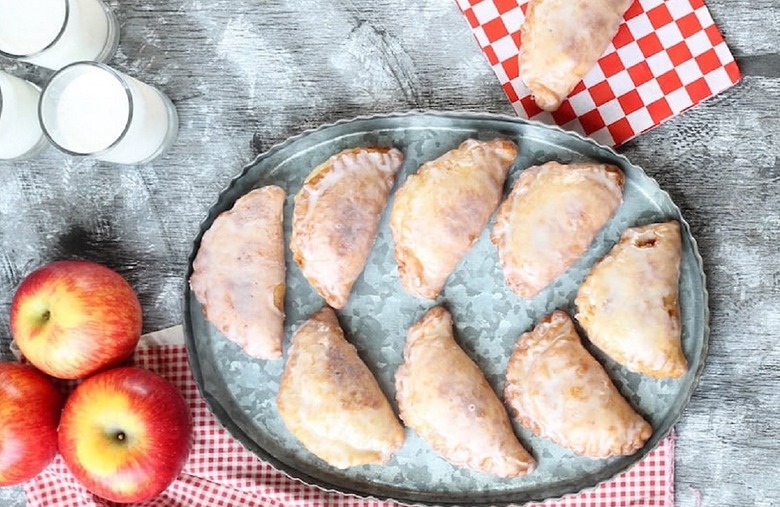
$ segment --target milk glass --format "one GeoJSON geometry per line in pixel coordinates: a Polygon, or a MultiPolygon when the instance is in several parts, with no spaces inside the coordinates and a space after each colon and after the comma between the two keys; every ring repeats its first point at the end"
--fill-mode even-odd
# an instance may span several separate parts
{"type": "Polygon", "coordinates": [[[167,97],[157,89],[104,64],[92,62],[77,62],[62,69],[52,76],[41,94],[39,110],[40,123],[46,136],[55,147],[68,154],[122,164],[140,164],[148,162],[162,155],[175,141],[178,130],[178,117],[175,107],[167,97]]]}
{"type": "Polygon", "coordinates": [[[119,39],[119,24],[112,10],[100,0],[0,0],[0,55],[28,62],[55,70],[59,69],[73,62],[88,60],[103,62],[110,60],[116,51],[119,39]]]}
{"type": "Polygon", "coordinates": [[[39,125],[37,110],[40,91],[36,85],[20,78],[0,71],[0,159],[9,160],[17,160],[30,158],[36,155],[48,145],[39,125]]]}

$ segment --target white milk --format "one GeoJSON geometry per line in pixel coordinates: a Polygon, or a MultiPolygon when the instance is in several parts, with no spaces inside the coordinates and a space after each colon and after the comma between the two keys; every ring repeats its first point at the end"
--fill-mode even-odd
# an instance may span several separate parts
{"type": "Polygon", "coordinates": [[[119,139],[127,124],[130,105],[127,94],[121,83],[112,75],[97,68],[90,68],[87,72],[77,76],[63,88],[56,109],[56,136],[49,132],[57,143],[68,150],[80,154],[88,154],[100,152],[108,148],[119,139]]]}
{"type": "Polygon", "coordinates": [[[157,90],[133,78],[98,65],[79,64],[67,68],[52,77],[44,93],[41,109],[43,125],[52,141],[60,148],[77,155],[89,155],[101,160],[126,164],[144,163],[162,153],[175,139],[178,126],[176,111],[168,99],[157,90]]]}
{"type": "Polygon", "coordinates": [[[0,51],[10,56],[55,70],[75,61],[87,60],[106,61],[115,53],[119,33],[118,23],[111,10],[98,0],[0,0],[0,51]]]}
{"type": "Polygon", "coordinates": [[[31,83],[0,71],[0,159],[12,159],[23,158],[34,155],[46,145],[39,123],[37,113],[38,107],[39,90],[31,83]]]}

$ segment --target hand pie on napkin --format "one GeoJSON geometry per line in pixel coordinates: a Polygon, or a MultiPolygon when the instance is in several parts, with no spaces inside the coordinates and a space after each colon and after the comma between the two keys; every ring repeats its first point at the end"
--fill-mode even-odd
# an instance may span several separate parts
{"type": "Polygon", "coordinates": [[[539,107],[547,111],[555,111],[574,88],[597,62],[615,36],[625,12],[634,0],[530,0],[521,32],[521,49],[519,59],[519,73],[526,86],[531,90],[534,100],[539,107]]]}
{"type": "Polygon", "coordinates": [[[415,174],[410,175],[396,194],[390,218],[390,224],[402,286],[407,293],[419,297],[433,299],[438,296],[449,276],[482,232],[501,199],[504,184],[509,168],[517,156],[517,146],[507,139],[496,139],[487,142],[470,139],[435,160],[423,164],[415,174]]]}
{"type": "Polygon", "coordinates": [[[454,465],[501,477],[515,477],[527,474],[535,469],[535,461],[519,442],[513,431],[507,412],[480,369],[454,341],[451,316],[443,307],[435,307],[409,330],[404,353],[404,362],[396,373],[397,399],[402,420],[443,457],[454,465]]]}
{"type": "Polygon", "coordinates": [[[616,361],[630,370],[654,377],[680,377],[686,372],[687,362],[681,347],[680,311],[678,298],[681,256],[681,240],[679,222],[671,221],[627,229],[609,253],[595,265],[579,289],[575,302],[577,309],[576,317],[586,332],[590,341],[616,361]]]}
{"type": "Polygon", "coordinates": [[[295,198],[290,248],[305,277],[330,306],[340,310],[346,305],[352,286],[362,271],[374,243],[380,218],[397,173],[403,162],[403,156],[400,150],[387,148],[357,148],[342,151],[315,168],[308,176],[295,198]]]}
{"type": "Polygon", "coordinates": [[[504,393],[506,401],[519,422],[539,436],[548,439],[581,455],[593,458],[605,458],[617,455],[629,455],[641,448],[652,433],[652,428],[628,403],[620,394],[598,361],[584,348],[569,316],[564,311],[555,311],[540,321],[533,330],[520,336],[508,363],[504,393]]]}
{"type": "Polygon", "coordinates": [[[563,165],[553,161],[539,166],[530,167],[521,173],[510,194],[500,206],[491,236],[493,243],[497,246],[507,285],[522,298],[531,299],[572,266],[585,252],[595,237],[622,202],[624,175],[617,166],[595,163],[580,163],[563,165]]]}
{"type": "Polygon", "coordinates": [[[285,271],[283,224],[283,208],[286,195],[282,187],[266,186],[254,190],[238,199],[232,208],[220,214],[203,236],[194,261],[190,285],[208,320],[228,339],[238,344],[249,356],[261,359],[279,359],[282,355],[285,283],[285,271]]]}
{"type": "Polygon", "coordinates": [[[299,328],[293,336],[276,400],[280,416],[291,433],[310,451],[334,467],[341,469],[363,464],[387,462],[395,451],[401,447],[405,439],[404,430],[373,375],[360,358],[354,346],[346,341],[334,311],[324,306],[299,328]]]}

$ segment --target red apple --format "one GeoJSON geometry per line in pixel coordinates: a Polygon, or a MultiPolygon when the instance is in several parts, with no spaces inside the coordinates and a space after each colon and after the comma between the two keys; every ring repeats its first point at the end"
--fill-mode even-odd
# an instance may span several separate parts
{"type": "Polygon", "coordinates": [[[37,475],[50,463],[57,453],[57,427],[63,403],[62,397],[50,379],[32,367],[10,362],[0,362],[0,486],[14,485],[31,479],[37,475]]]}
{"type": "Polygon", "coordinates": [[[135,367],[121,367],[102,372],[83,381],[67,399],[61,418],[59,432],[59,450],[70,470],[80,483],[96,495],[115,502],[128,503],[145,501],[162,492],[180,473],[188,456],[192,439],[192,421],[188,407],[179,391],[167,380],[150,371],[135,367]]]}
{"type": "Polygon", "coordinates": [[[119,363],[128,358],[134,350],[140,337],[142,326],[141,306],[134,290],[122,276],[105,266],[94,262],[70,260],[53,262],[36,270],[25,278],[16,291],[11,306],[11,330],[18,347],[30,363],[51,376],[64,379],[78,379],[119,363]]]}

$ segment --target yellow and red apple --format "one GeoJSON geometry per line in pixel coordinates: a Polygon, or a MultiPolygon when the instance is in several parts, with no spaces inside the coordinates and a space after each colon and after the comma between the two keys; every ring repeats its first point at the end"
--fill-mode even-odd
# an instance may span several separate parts
{"type": "Polygon", "coordinates": [[[37,475],[50,463],[57,453],[57,427],[63,403],[63,398],[51,380],[33,367],[10,362],[0,362],[0,486],[14,485],[31,479],[37,475]]]}
{"type": "Polygon", "coordinates": [[[62,413],[59,430],[59,450],[70,470],[80,483],[96,495],[115,502],[128,503],[145,501],[159,494],[179,475],[187,459],[192,441],[192,419],[187,405],[180,392],[169,381],[150,371],[135,367],[120,367],[99,373],[83,381],[68,398],[62,413]]]}
{"type": "Polygon", "coordinates": [[[79,379],[122,362],[132,354],[139,340],[142,328],[142,310],[135,291],[121,275],[107,267],[91,261],[65,260],[50,263],[34,271],[23,280],[13,298],[10,315],[12,335],[19,348],[30,363],[51,376],[64,379],[79,379]]]}

